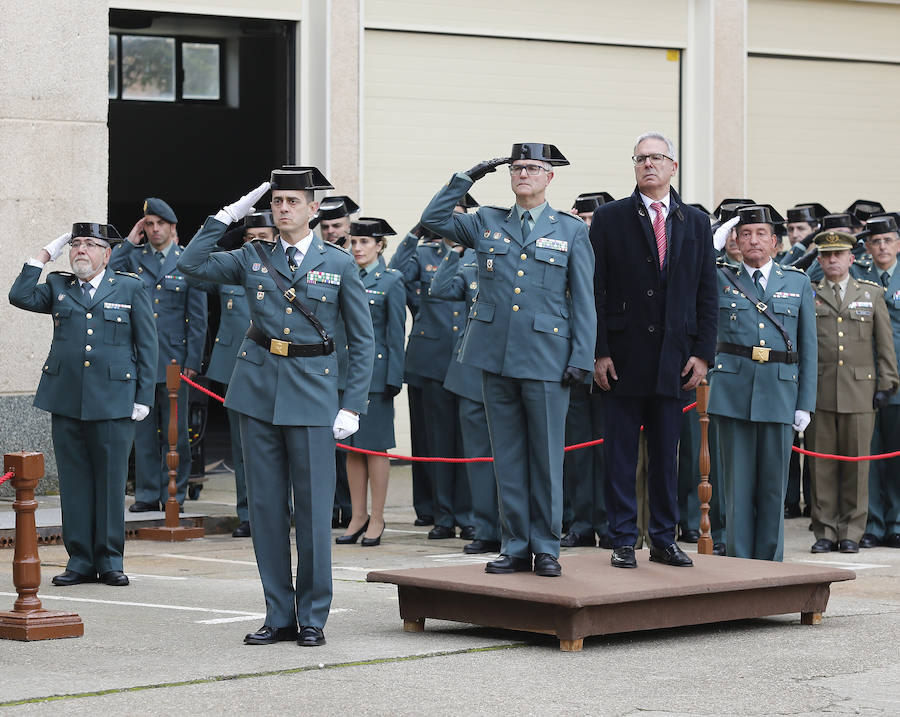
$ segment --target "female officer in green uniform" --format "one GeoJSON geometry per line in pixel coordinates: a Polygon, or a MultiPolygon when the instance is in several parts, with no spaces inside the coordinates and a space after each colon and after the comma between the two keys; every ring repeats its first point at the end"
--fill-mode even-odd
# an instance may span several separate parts
{"type": "MultiPolygon", "coordinates": [[[[406,288],[400,271],[387,268],[382,257],[386,244],[385,237],[397,234],[384,219],[361,217],[352,221],[350,227],[350,249],[359,268],[362,281],[365,288],[375,335],[375,362],[368,397],[368,413],[361,417],[359,431],[347,439],[348,445],[369,450],[384,451],[395,446],[393,398],[399,393],[403,378],[406,288]]],[[[352,517],[346,533],[335,540],[339,544],[353,544],[363,533],[362,546],[379,546],[385,524],[383,513],[389,477],[389,458],[382,456],[367,455],[350,452],[347,456],[347,471],[352,507],[352,517]],[[371,494],[371,516],[367,512],[367,485],[371,494]]]]}

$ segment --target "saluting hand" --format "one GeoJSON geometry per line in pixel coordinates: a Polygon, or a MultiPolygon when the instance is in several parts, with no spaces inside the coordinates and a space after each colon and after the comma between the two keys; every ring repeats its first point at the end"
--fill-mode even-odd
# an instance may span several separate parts
{"type": "Polygon", "coordinates": [[[60,236],[48,244],[42,249],[47,253],[47,257],[45,260],[42,255],[38,258],[44,263],[48,261],[55,261],[61,254],[65,245],[69,242],[72,237],[71,233],[67,233],[60,236]]]}
{"type": "Polygon", "coordinates": [[[696,389],[705,378],[708,370],[708,363],[704,360],[695,356],[691,356],[687,362],[681,374],[682,378],[690,374],[688,381],[682,386],[682,390],[689,391],[696,389]]]}
{"type": "Polygon", "coordinates": [[[510,158],[496,158],[480,162],[469,170],[466,173],[473,182],[479,180],[487,174],[496,171],[497,167],[510,162],[510,158]]]}
{"type": "Polygon", "coordinates": [[[140,244],[143,237],[142,236],[144,232],[144,226],[145,218],[141,217],[134,225],[126,238],[131,243],[136,246],[140,244]]]}
{"type": "Polygon", "coordinates": [[[612,387],[610,379],[617,382],[618,378],[612,358],[607,356],[595,359],[594,368],[594,379],[603,391],[610,391],[612,387]]]}
{"type": "Polygon", "coordinates": [[[220,213],[216,215],[217,220],[223,212],[231,221],[222,223],[229,223],[236,222],[244,218],[252,209],[256,203],[270,188],[270,182],[266,181],[240,198],[235,202],[229,205],[224,206],[220,213]]]}

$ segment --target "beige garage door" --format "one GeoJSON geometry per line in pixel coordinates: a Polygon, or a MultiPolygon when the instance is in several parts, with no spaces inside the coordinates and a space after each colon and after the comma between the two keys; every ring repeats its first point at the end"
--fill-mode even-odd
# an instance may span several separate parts
{"type": "MultiPolygon", "coordinates": [[[[617,199],[633,191],[632,142],[643,130],[656,129],[678,139],[680,63],[675,50],[370,30],[365,32],[363,126],[363,208],[366,213],[385,216],[401,234],[414,225],[426,203],[453,171],[467,169],[480,160],[507,154],[514,141],[541,141],[555,144],[573,164],[558,171],[549,192],[549,201],[559,209],[568,209],[577,193],[609,190],[617,199]]],[[[479,181],[472,193],[480,203],[510,205],[509,176],[503,169],[479,181]]]]}
{"type": "Polygon", "coordinates": [[[781,210],[798,202],[818,201],[833,211],[841,211],[857,198],[878,199],[890,210],[900,209],[900,144],[896,140],[897,119],[900,115],[900,64],[808,60],[750,56],[748,63],[748,193],[756,200],[770,203],[781,210]]]}

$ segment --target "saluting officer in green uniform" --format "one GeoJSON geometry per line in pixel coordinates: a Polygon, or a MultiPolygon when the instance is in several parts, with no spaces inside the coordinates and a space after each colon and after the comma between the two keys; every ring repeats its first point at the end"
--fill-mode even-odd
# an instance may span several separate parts
{"type": "MultiPolygon", "coordinates": [[[[205,292],[189,285],[185,276],[176,270],[176,263],[182,251],[175,241],[177,218],[172,208],[160,198],[147,198],[144,203],[142,219],[138,220],[125,240],[113,250],[110,261],[110,268],[135,273],[142,278],[152,304],[158,339],[158,360],[155,409],[147,421],[140,424],[135,430],[135,501],[128,510],[132,512],[156,511],[167,501],[169,480],[165,457],[168,447],[169,401],[165,382],[167,366],[175,361],[188,378],[193,378],[200,372],[207,327],[207,300],[205,292]]],[[[183,382],[178,390],[177,406],[179,467],[176,482],[178,504],[184,503],[191,466],[190,441],[188,431],[188,402],[189,386],[183,382]]]]}
{"type": "MultiPolygon", "coordinates": [[[[884,301],[881,284],[849,277],[856,238],[846,233],[829,231],[817,234],[818,260],[826,277],[816,286],[815,306],[818,341],[818,383],[816,412],[806,434],[810,449],[816,452],[849,456],[864,455],[871,445],[876,409],[885,406],[900,384],[889,316],[884,301]]],[[[838,550],[845,553],[858,553],[860,540],[865,531],[868,503],[868,464],[863,462],[843,462],[812,457],[809,461],[812,491],[812,524],[816,540],[811,550],[816,553],[838,550]]]]}
{"type": "Polygon", "coordinates": [[[77,222],[70,232],[49,243],[35,258],[28,260],[9,292],[10,303],[25,310],[53,315],[54,335],[33,405],[51,413],[52,437],[59,474],[63,540],[69,557],[65,571],[52,579],[54,585],[65,586],[100,580],[107,585],[124,586],[129,582],[123,571],[124,526],[124,491],[136,422],[145,419],[153,403],[157,355],[156,331],[149,301],[139,277],[109,270],[110,244],[122,237],[109,225],[77,222]],[[57,259],[67,244],[73,273],[51,272],[43,284],[37,284],[44,264],[57,259]]]}
{"type": "MultiPolygon", "coordinates": [[[[239,346],[250,323],[250,317],[245,288],[241,284],[223,285],[211,282],[191,282],[191,284],[218,298],[220,305],[220,320],[205,377],[222,384],[227,388],[233,371],[239,346]]],[[[232,533],[232,537],[251,537],[242,446],[238,414],[227,408],[232,458],[236,490],[236,508],[239,524],[232,533]]],[[[257,240],[273,243],[275,236],[274,222],[270,211],[248,213],[240,227],[242,243],[257,240]]]]}
{"type": "Polygon", "coordinates": [[[374,336],[366,296],[356,263],[346,251],[316,238],[308,224],[317,207],[313,190],[332,188],[316,167],[291,167],[273,171],[268,181],[208,219],[183,252],[177,267],[190,277],[226,284],[242,284],[247,292],[252,322],[238,354],[224,405],[240,414],[252,537],[267,606],[265,625],[244,638],[246,644],[265,644],[294,639],[303,647],[325,644],[324,629],[332,598],[331,559],[331,511],[335,488],[334,440],[343,440],[359,428],[359,413],[364,413],[374,354],[374,336]],[[230,223],[241,219],[272,186],[271,208],[279,236],[274,246],[253,242],[231,252],[213,252],[215,244],[230,223]],[[339,316],[343,318],[347,334],[349,365],[346,386],[339,404],[337,359],[333,337],[339,316]],[[290,549],[290,493],[293,497],[298,563],[295,589],[292,577],[290,549]]]}
{"type": "Polygon", "coordinates": [[[783,556],[784,502],[793,430],[803,431],[807,426],[816,401],[816,330],[812,288],[805,273],[778,265],[771,259],[777,240],[771,206],[761,205],[738,209],[737,239],[743,262],[736,269],[720,264],[717,272],[719,281],[719,314],[717,351],[711,373],[709,411],[718,428],[718,446],[725,487],[728,556],[781,561],[783,556]]]}
{"type": "Polygon", "coordinates": [[[562,479],[565,420],[571,386],[581,383],[592,368],[596,333],[596,313],[593,294],[593,254],[585,223],[567,212],[559,212],[546,203],[546,189],[554,175],[552,167],[570,164],[554,145],[538,143],[516,143],[508,157],[484,161],[467,172],[455,174],[426,207],[421,222],[441,236],[475,249],[478,257],[479,295],[471,310],[459,359],[483,369],[483,392],[498,485],[501,516],[501,557],[485,565],[486,572],[505,573],[533,570],[538,575],[552,577],[562,574],[558,560],[562,522],[562,479]],[[454,207],[476,180],[508,163],[516,204],[513,208],[481,207],[472,214],[454,213],[454,207]]]}

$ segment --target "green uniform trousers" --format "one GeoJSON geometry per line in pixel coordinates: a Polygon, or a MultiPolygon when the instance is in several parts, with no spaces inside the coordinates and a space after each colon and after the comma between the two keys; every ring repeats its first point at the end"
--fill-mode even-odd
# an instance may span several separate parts
{"type": "Polygon", "coordinates": [[[522,558],[541,553],[559,557],[562,517],[563,467],[565,419],[569,401],[569,389],[557,381],[510,378],[484,371],[482,384],[498,489],[501,531],[501,554],[522,558]]]}
{"type": "MultiPolygon", "coordinates": [[[[868,482],[869,462],[848,462],[810,457],[808,463],[811,479],[811,515],[814,534],[817,539],[825,538],[834,542],[846,539],[858,542],[865,531],[868,511],[868,482]]],[[[876,413],[840,413],[819,409],[814,415],[804,435],[809,449],[817,452],[849,456],[864,455],[870,448],[876,413]]]]}
{"type": "Polygon", "coordinates": [[[727,536],[727,555],[734,557],[781,561],[783,557],[784,529],[784,500],[793,434],[790,424],[767,422],[755,422],[716,415],[711,418],[717,423],[719,450],[725,488],[727,536]]]}
{"type": "Polygon", "coordinates": [[[59,475],[63,541],[69,556],[67,569],[83,575],[101,574],[111,571],[122,571],[125,536],[124,501],[129,456],[135,432],[135,423],[129,418],[89,421],[51,414],[52,437],[59,475]]]}
{"type": "MultiPolygon", "coordinates": [[[[573,513],[569,530],[585,537],[608,535],[609,530],[605,506],[603,445],[590,446],[566,453],[564,460],[564,482],[570,495],[573,513]]],[[[600,389],[595,388],[596,393],[590,393],[589,386],[579,385],[570,389],[570,399],[566,421],[565,444],[573,445],[603,438],[603,420],[600,389]]]]}
{"type": "MultiPolygon", "coordinates": [[[[497,484],[491,463],[485,462],[465,463],[472,505],[473,523],[475,530],[475,538],[479,540],[498,542],[500,538],[499,517],[497,484]]],[[[491,455],[491,447],[486,416],[483,404],[458,396],[459,418],[464,457],[482,457],[491,455]]]]}
{"type": "Polygon", "coordinates": [[[330,426],[291,426],[275,425],[241,414],[240,420],[252,539],[267,608],[265,624],[275,627],[287,627],[295,624],[324,628],[329,612],[332,598],[331,550],[331,515],[335,486],[335,440],[330,426]],[[290,533],[290,506],[292,492],[298,562],[295,588],[292,579],[290,533]]]}
{"type": "MultiPolygon", "coordinates": [[[[136,424],[134,437],[135,455],[135,501],[153,504],[158,502],[164,505],[168,498],[168,469],[165,458],[169,450],[168,436],[169,410],[170,401],[165,383],[156,383],[154,404],[146,418],[136,424]]],[[[179,504],[184,503],[191,466],[191,456],[188,429],[188,398],[189,386],[182,382],[177,393],[177,420],[179,465],[176,480],[176,498],[179,504]]]]}
{"type": "MultiPolygon", "coordinates": [[[[881,540],[892,534],[900,534],[900,457],[875,461],[869,463],[868,517],[866,531],[881,540]]],[[[900,404],[891,404],[878,410],[871,447],[871,454],[877,454],[900,450],[900,404]]]]}
{"type": "Polygon", "coordinates": [[[235,476],[236,498],[236,510],[239,521],[244,522],[249,521],[249,515],[246,482],[244,470],[243,451],[240,430],[240,414],[230,409],[226,409],[229,425],[233,468],[235,476]]]}

